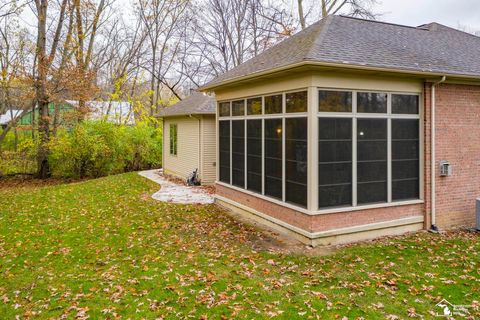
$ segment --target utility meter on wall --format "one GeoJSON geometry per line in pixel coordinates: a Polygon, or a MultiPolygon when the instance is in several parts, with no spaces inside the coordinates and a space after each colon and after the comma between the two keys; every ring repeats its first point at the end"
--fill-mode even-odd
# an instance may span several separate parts
{"type": "Polygon", "coordinates": [[[452,168],[449,162],[445,160],[441,160],[440,163],[440,176],[443,177],[451,176],[452,174],[452,168]]]}

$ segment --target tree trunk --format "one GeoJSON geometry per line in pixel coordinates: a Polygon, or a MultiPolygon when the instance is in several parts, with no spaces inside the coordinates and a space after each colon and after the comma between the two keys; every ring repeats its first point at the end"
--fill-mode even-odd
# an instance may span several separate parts
{"type": "Polygon", "coordinates": [[[31,129],[32,141],[35,141],[36,136],[35,135],[36,126],[35,125],[36,118],[35,117],[35,113],[36,101],[35,99],[32,103],[31,110],[31,129]]]}
{"type": "Polygon", "coordinates": [[[13,128],[14,130],[14,151],[17,152],[18,146],[18,132],[16,124],[15,124],[13,128]]]}
{"type": "Polygon", "coordinates": [[[50,175],[50,169],[48,159],[49,152],[48,143],[50,139],[49,124],[49,117],[48,102],[44,99],[39,101],[38,105],[39,113],[39,123],[38,128],[39,140],[39,144],[37,156],[37,174],[38,178],[43,179],[47,179],[50,175]]]}
{"type": "Polygon", "coordinates": [[[60,110],[59,103],[55,103],[54,106],[54,110],[53,123],[52,127],[53,131],[52,133],[53,137],[56,137],[60,119],[60,110]]]}
{"type": "Polygon", "coordinates": [[[49,126],[49,114],[48,105],[49,103],[46,84],[47,79],[48,59],[46,55],[46,23],[48,0],[36,1],[38,16],[38,29],[36,49],[38,60],[38,71],[35,83],[36,91],[36,97],[39,115],[38,123],[39,145],[37,155],[37,176],[42,179],[47,179],[50,175],[50,170],[48,160],[49,150],[48,145],[50,137],[49,126]]]}
{"type": "Polygon", "coordinates": [[[298,11],[300,23],[302,30],[306,28],[306,23],[304,14],[303,9],[303,0],[298,0],[298,11]]]}

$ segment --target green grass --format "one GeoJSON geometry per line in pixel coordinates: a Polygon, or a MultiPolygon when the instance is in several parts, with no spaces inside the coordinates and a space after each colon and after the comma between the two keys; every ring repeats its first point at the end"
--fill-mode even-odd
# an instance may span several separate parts
{"type": "Polygon", "coordinates": [[[455,304],[476,305],[469,311],[479,317],[480,283],[480,246],[477,234],[461,232],[438,235],[425,233],[342,248],[334,255],[317,257],[253,250],[252,241],[263,236],[259,231],[233,220],[215,206],[172,205],[156,202],[149,197],[159,186],[133,173],[76,183],[52,186],[16,187],[0,188],[0,318],[68,318],[89,319],[222,318],[305,318],[392,319],[413,316],[431,318],[436,303],[443,297],[455,304]]]}

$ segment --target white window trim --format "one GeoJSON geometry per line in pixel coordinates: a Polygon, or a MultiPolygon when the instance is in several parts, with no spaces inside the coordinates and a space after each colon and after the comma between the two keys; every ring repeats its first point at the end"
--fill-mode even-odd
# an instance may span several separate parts
{"type": "MultiPolygon", "coordinates": [[[[423,174],[424,159],[423,130],[423,103],[422,94],[409,92],[378,91],[343,89],[335,89],[318,87],[317,92],[322,90],[329,91],[352,92],[352,112],[320,112],[317,105],[317,118],[347,118],[352,119],[352,205],[317,209],[318,214],[329,213],[344,212],[360,210],[367,208],[375,208],[388,207],[397,205],[421,203],[424,203],[423,184],[424,177],[423,174]],[[361,205],[357,204],[357,119],[364,119],[367,118],[387,119],[387,202],[361,205]],[[419,199],[400,200],[392,201],[392,155],[391,150],[392,146],[391,135],[391,125],[392,119],[412,119],[419,120],[419,199]],[[357,113],[357,92],[378,93],[387,93],[387,113],[357,113]],[[419,97],[419,114],[392,114],[392,94],[405,95],[413,95],[419,97]]],[[[319,152],[317,143],[315,152],[319,152]]]]}
{"type": "MultiPolygon", "coordinates": [[[[231,149],[232,131],[231,120],[243,120],[258,119],[262,120],[262,194],[221,182],[218,178],[220,165],[217,166],[217,179],[216,184],[259,198],[308,215],[317,215],[348,212],[353,212],[371,209],[422,204],[424,203],[424,125],[424,114],[423,93],[419,92],[387,91],[379,91],[358,89],[358,90],[342,88],[327,88],[313,86],[314,90],[309,87],[280,92],[274,92],[240,98],[234,98],[217,102],[217,103],[230,102],[230,116],[220,116],[219,109],[216,114],[217,132],[217,139],[219,131],[219,121],[230,120],[230,147],[231,149]],[[355,150],[355,156],[352,160],[352,186],[353,190],[352,199],[353,206],[345,206],[320,209],[311,206],[312,202],[318,204],[318,198],[315,202],[310,200],[312,193],[308,191],[312,187],[307,184],[307,208],[290,203],[265,195],[265,188],[264,169],[265,165],[264,161],[265,147],[264,138],[265,120],[270,118],[279,119],[284,123],[286,118],[313,117],[318,122],[318,117],[337,117],[352,118],[352,154],[355,150]],[[357,118],[386,118],[390,124],[392,119],[419,119],[419,160],[420,164],[419,177],[419,199],[402,200],[389,202],[360,205],[356,203],[356,129],[356,122],[357,118]],[[311,99],[310,92],[315,92],[317,96],[319,90],[338,91],[347,91],[352,92],[352,112],[318,112],[318,99],[311,99]],[[387,113],[356,113],[357,97],[356,92],[387,93],[387,113]],[[391,94],[410,95],[419,96],[419,114],[391,114],[391,94]],[[307,101],[309,102],[307,112],[295,113],[285,113],[286,105],[285,94],[299,91],[308,91],[307,101]],[[283,95],[282,108],[283,113],[273,114],[265,114],[265,97],[279,94],[283,95]],[[247,115],[246,99],[262,97],[262,115],[247,115]],[[245,103],[245,114],[241,116],[231,116],[231,101],[238,101],[243,99],[245,103]]],[[[318,154],[318,127],[314,144],[308,144],[315,146],[312,152],[318,154]]],[[[318,190],[318,169],[313,181],[317,184],[316,190],[318,190]]],[[[230,160],[230,182],[232,182],[232,164],[230,160]]],[[[283,199],[285,199],[285,186],[282,187],[283,199]]],[[[217,159],[219,155],[219,144],[217,140],[217,159]]],[[[317,160],[313,165],[318,167],[318,155],[317,160]]],[[[389,168],[389,179],[391,179],[391,168],[389,168]]],[[[392,180],[387,181],[390,189],[392,180]]],[[[245,161],[245,171],[247,171],[247,161],[245,161]]],[[[391,123],[388,130],[391,135],[391,123]]],[[[283,184],[285,184],[285,177],[283,176],[283,184]]],[[[388,165],[391,166],[391,157],[388,165]]],[[[308,168],[312,166],[309,161],[308,168]]],[[[283,146],[286,140],[282,140],[283,146]]],[[[310,125],[311,120],[307,120],[310,125]]],[[[390,144],[392,139],[388,139],[390,144]]]]}
{"type": "Polygon", "coordinates": [[[178,123],[170,123],[169,126],[169,155],[172,157],[178,157],[178,123]],[[173,144],[175,153],[172,153],[172,140],[173,140],[172,133],[172,126],[176,127],[175,128],[175,138],[176,138],[173,144]]]}
{"type": "MultiPolygon", "coordinates": [[[[285,128],[286,119],[291,118],[306,118],[308,122],[309,114],[309,88],[299,88],[291,90],[265,94],[219,101],[217,103],[218,106],[223,103],[228,102],[230,105],[230,116],[220,116],[218,109],[217,114],[217,124],[221,121],[230,121],[230,184],[216,180],[218,184],[234,188],[236,190],[252,194],[259,194],[248,190],[247,173],[248,168],[247,163],[247,121],[257,119],[262,121],[262,191],[261,195],[267,199],[272,199],[281,203],[288,207],[292,207],[299,211],[308,211],[305,207],[299,206],[286,202],[286,157],[282,156],[282,199],[280,200],[265,195],[265,142],[265,119],[281,119],[282,123],[282,153],[284,156],[286,151],[285,128]],[[244,165],[245,175],[244,188],[237,187],[232,184],[233,178],[232,153],[232,121],[237,120],[245,120],[245,153],[244,157],[245,161],[244,165]],[[286,95],[290,93],[301,92],[307,91],[307,112],[298,112],[286,113],[286,95]],[[272,114],[265,114],[265,97],[282,94],[282,113],[272,114]],[[262,110],[261,114],[255,115],[248,115],[247,108],[247,99],[262,97],[262,110]],[[232,109],[233,101],[243,101],[244,103],[244,115],[232,116],[232,109]]],[[[308,190],[308,182],[307,185],[307,208],[309,199],[308,190]]],[[[217,170],[217,177],[219,177],[219,170],[217,170]]],[[[217,134],[217,146],[219,137],[217,134]]]]}

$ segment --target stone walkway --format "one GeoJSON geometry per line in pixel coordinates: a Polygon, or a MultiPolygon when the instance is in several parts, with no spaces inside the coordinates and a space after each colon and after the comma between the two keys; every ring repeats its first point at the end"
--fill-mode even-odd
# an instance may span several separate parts
{"type": "Polygon", "coordinates": [[[161,189],[152,195],[152,198],[158,201],[181,204],[209,204],[214,202],[214,198],[203,189],[198,187],[193,187],[172,183],[161,176],[162,170],[155,169],[153,170],[148,170],[139,172],[140,175],[161,185],[161,189]]]}

